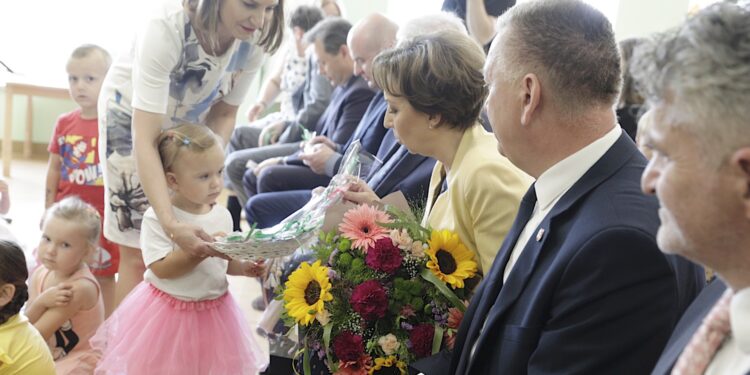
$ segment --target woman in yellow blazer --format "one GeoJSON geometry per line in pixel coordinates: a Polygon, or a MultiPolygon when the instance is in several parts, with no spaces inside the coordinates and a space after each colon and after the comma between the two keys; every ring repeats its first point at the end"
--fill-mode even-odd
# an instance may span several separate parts
{"type": "MultiPolygon", "coordinates": [[[[373,63],[373,80],[383,89],[388,108],[383,124],[388,128],[392,128],[398,140],[411,152],[431,157],[437,160],[431,179],[423,223],[434,229],[447,229],[457,233],[465,245],[477,255],[480,270],[488,270],[515,218],[521,198],[533,180],[498,153],[495,135],[484,130],[477,120],[488,92],[482,74],[484,54],[480,47],[466,35],[456,31],[444,31],[415,38],[380,54],[373,63]]],[[[358,181],[352,185],[345,198],[358,203],[371,202],[378,199],[365,183],[358,181]]]]}

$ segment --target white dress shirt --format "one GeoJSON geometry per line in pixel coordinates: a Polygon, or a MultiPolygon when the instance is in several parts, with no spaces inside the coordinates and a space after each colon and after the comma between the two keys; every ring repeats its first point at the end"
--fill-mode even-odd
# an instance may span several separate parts
{"type": "Polygon", "coordinates": [[[730,307],[730,314],[731,336],[725,341],[716,354],[706,370],[705,375],[743,375],[750,371],[750,288],[745,288],[736,293],[732,299],[730,307]]]}
{"type": "Polygon", "coordinates": [[[544,233],[536,230],[539,225],[565,193],[603,156],[619,138],[622,131],[620,126],[615,126],[609,132],[600,138],[552,166],[540,175],[535,184],[535,189],[537,200],[531,217],[520,234],[509,259],[504,272],[503,281],[506,281],[526,245],[535,232],[540,239],[544,233]]]}

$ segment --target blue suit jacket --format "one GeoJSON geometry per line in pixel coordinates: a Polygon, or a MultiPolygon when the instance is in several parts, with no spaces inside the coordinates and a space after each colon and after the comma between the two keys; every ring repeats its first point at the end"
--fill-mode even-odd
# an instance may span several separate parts
{"type": "Polygon", "coordinates": [[[657,248],[655,237],[659,224],[656,200],[641,193],[640,176],[647,162],[624,133],[613,146],[566,192],[539,226],[543,233],[535,230],[505,283],[503,277],[505,267],[519,235],[532,213],[536,198],[533,187],[522,200],[518,215],[491,268],[477,290],[465,315],[458,333],[450,366],[434,367],[427,371],[419,362],[414,366],[428,374],[525,374],[554,373],[596,374],[643,374],[651,370],[681,312],[681,296],[693,297],[679,291],[678,284],[696,282],[691,278],[678,282],[674,264],[687,269],[685,275],[696,274],[695,267],[683,260],[668,259],[657,248]]]}
{"type": "Polygon", "coordinates": [[[689,307],[676,326],[672,335],[656,365],[652,373],[654,375],[667,375],[671,373],[672,368],[692,337],[700,326],[704,318],[722,295],[726,289],[726,285],[718,278],[708,285],[689,307]]]}
{"type": "MultiPolygon", "coordinates": [[[[367,85],[366,81],[362,78],[358,76],[352,76],[345,84],[336,88],[331,97],[331,101],[316,125],[315,130],[317,134],[326,136],[334,142],[338,144],[345,144],[353,134],[368,107],[374,93],[367,85]]],[[[287,163],[297,165],[304,165],[297,157],[296,154],[287,158],[287,163]]]]}
{"type": "Polygon", "coordinates": [[[368,184],[378,196],[382,197],[396,191],[401,191],[409,202],[425,203],[430,177],[436,160],[420,155],[411,153],[403,146],[397,142],[392,129],[387,130],[376,156],[384,163],[379,169],[373,170],[366,180],[368,184]]]}
{"type": "MultiPolygon", "coordinates": [[[[387,107],[382,91],[375,94],[355,131],[345,144],[339,144],[339,151],[342,155],[356,139],[360,141],[362,148],[369,153],[374,155],[378,152],[387,129],[383,125],[387,107]]],[[[335,163],[334,171],[337,171],[341,161],[341,157],[335,163]]]]}

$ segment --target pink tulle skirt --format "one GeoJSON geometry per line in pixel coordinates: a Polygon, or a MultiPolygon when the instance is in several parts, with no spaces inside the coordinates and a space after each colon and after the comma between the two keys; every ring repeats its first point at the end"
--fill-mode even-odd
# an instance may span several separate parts
{"type": "Polygon", "coordinates": [[[254,340],[238,306],[229,293],[212,300],[192,302],[177,299],[143,281],[128,296],[98,330],[91,340],[92,347],[101,353],[101,359],[94,374],[114,374],[207,375],[254,374],[265,369],[269,362],[254,340]]]}

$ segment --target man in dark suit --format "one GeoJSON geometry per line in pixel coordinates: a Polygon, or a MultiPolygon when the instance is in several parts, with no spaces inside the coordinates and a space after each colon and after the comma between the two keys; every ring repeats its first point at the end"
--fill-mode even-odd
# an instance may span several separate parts
{"type": "MultiPolygon", "coordinates": [[[[332,85],[336,87],[332,95],[330,104],[318,122],[315,129],[317,134],[327,137],[332,143],[345,144],[354,132],[369,104],[374,94],[362,78],[353,74],[354,62],[351,57],[346,42],[351,25],[348,21],[337,18],[322,21],[304,35],[307,41],[314,45],[314,50],[321,72],[330,80],[332,85]]],[[[258,163],[247,170],[243,177],[243,186],[248,198],[257,193],[258,180],[271,166],[293,164],[299,159],[299,151],[260,160],[250,159],[258,163]]],[[[250,152],[261,153],[262,148],[250,152]]],[[[306,176],[308,180],[318,176],[306,176]]]]}
{"type": "Polygon", "coordinates": [[[633,60],[642,62],[633,72],[636,81],[643,85],[650,107],[651,124],[641,136],[653,155],[642,177],[642,190],[658,197],[661,204],[660,214],[661,222],[657,237],[659,247],[666,253],[682,255],[715,271],[717,278],[695,301],[681,318],[652,374],[750,374],[750,107],[747,102],[750,83],[750,8],[722,2],[702,10],[678,28],[637,49],[633,60]]]}
{"type": "Polygon", "coordinates": [[[459,328],[449,365],[440,362],[440,355],[413,365],[425,374],[527,374],[550,373],[603,374],[641,374],[650,371],[683,309],[701,287],[701,271],[683,260],[666,258],[656,246],[655,235],[658,227],[657,202],[640,191],[639,180],[646,161],[626,134],[617,125],[613,107],[621,84],[620,59],[611,26],[603,14],[578,0],[550,0],[518,4],[498,20],[499,32],[492,45],[485,68],[485,77],[489,85],[488,116],[503,155],[537,180],[522,201],[518,215],[486,277],[476,291],[459,328]]]}
{"type": "Polygon", "coordinates": [[[304,189],[310,189],[327,184],[338,169],[343,154],[354,141],[360,141],[363,150],[371,154],[376,154],[387,129],[383,126],[383,118],[387,105],[382,94],[372,81],[369,71],[372,59],[383,50],[392,47],[395,43],[398,26],[392,21],[377,12],[366,17],[353,26],[347,37],[348,50],[353,62],[353,74],[363,78],[370,87],[378,91],[373,98],[352,135],[343,143],[337,142],[321,134],[309,141],[304,151],[286,159],[286,165],[270,166],[257,179],[252,177],[247,181],[256,180],[256,193],[304,189]]]}

